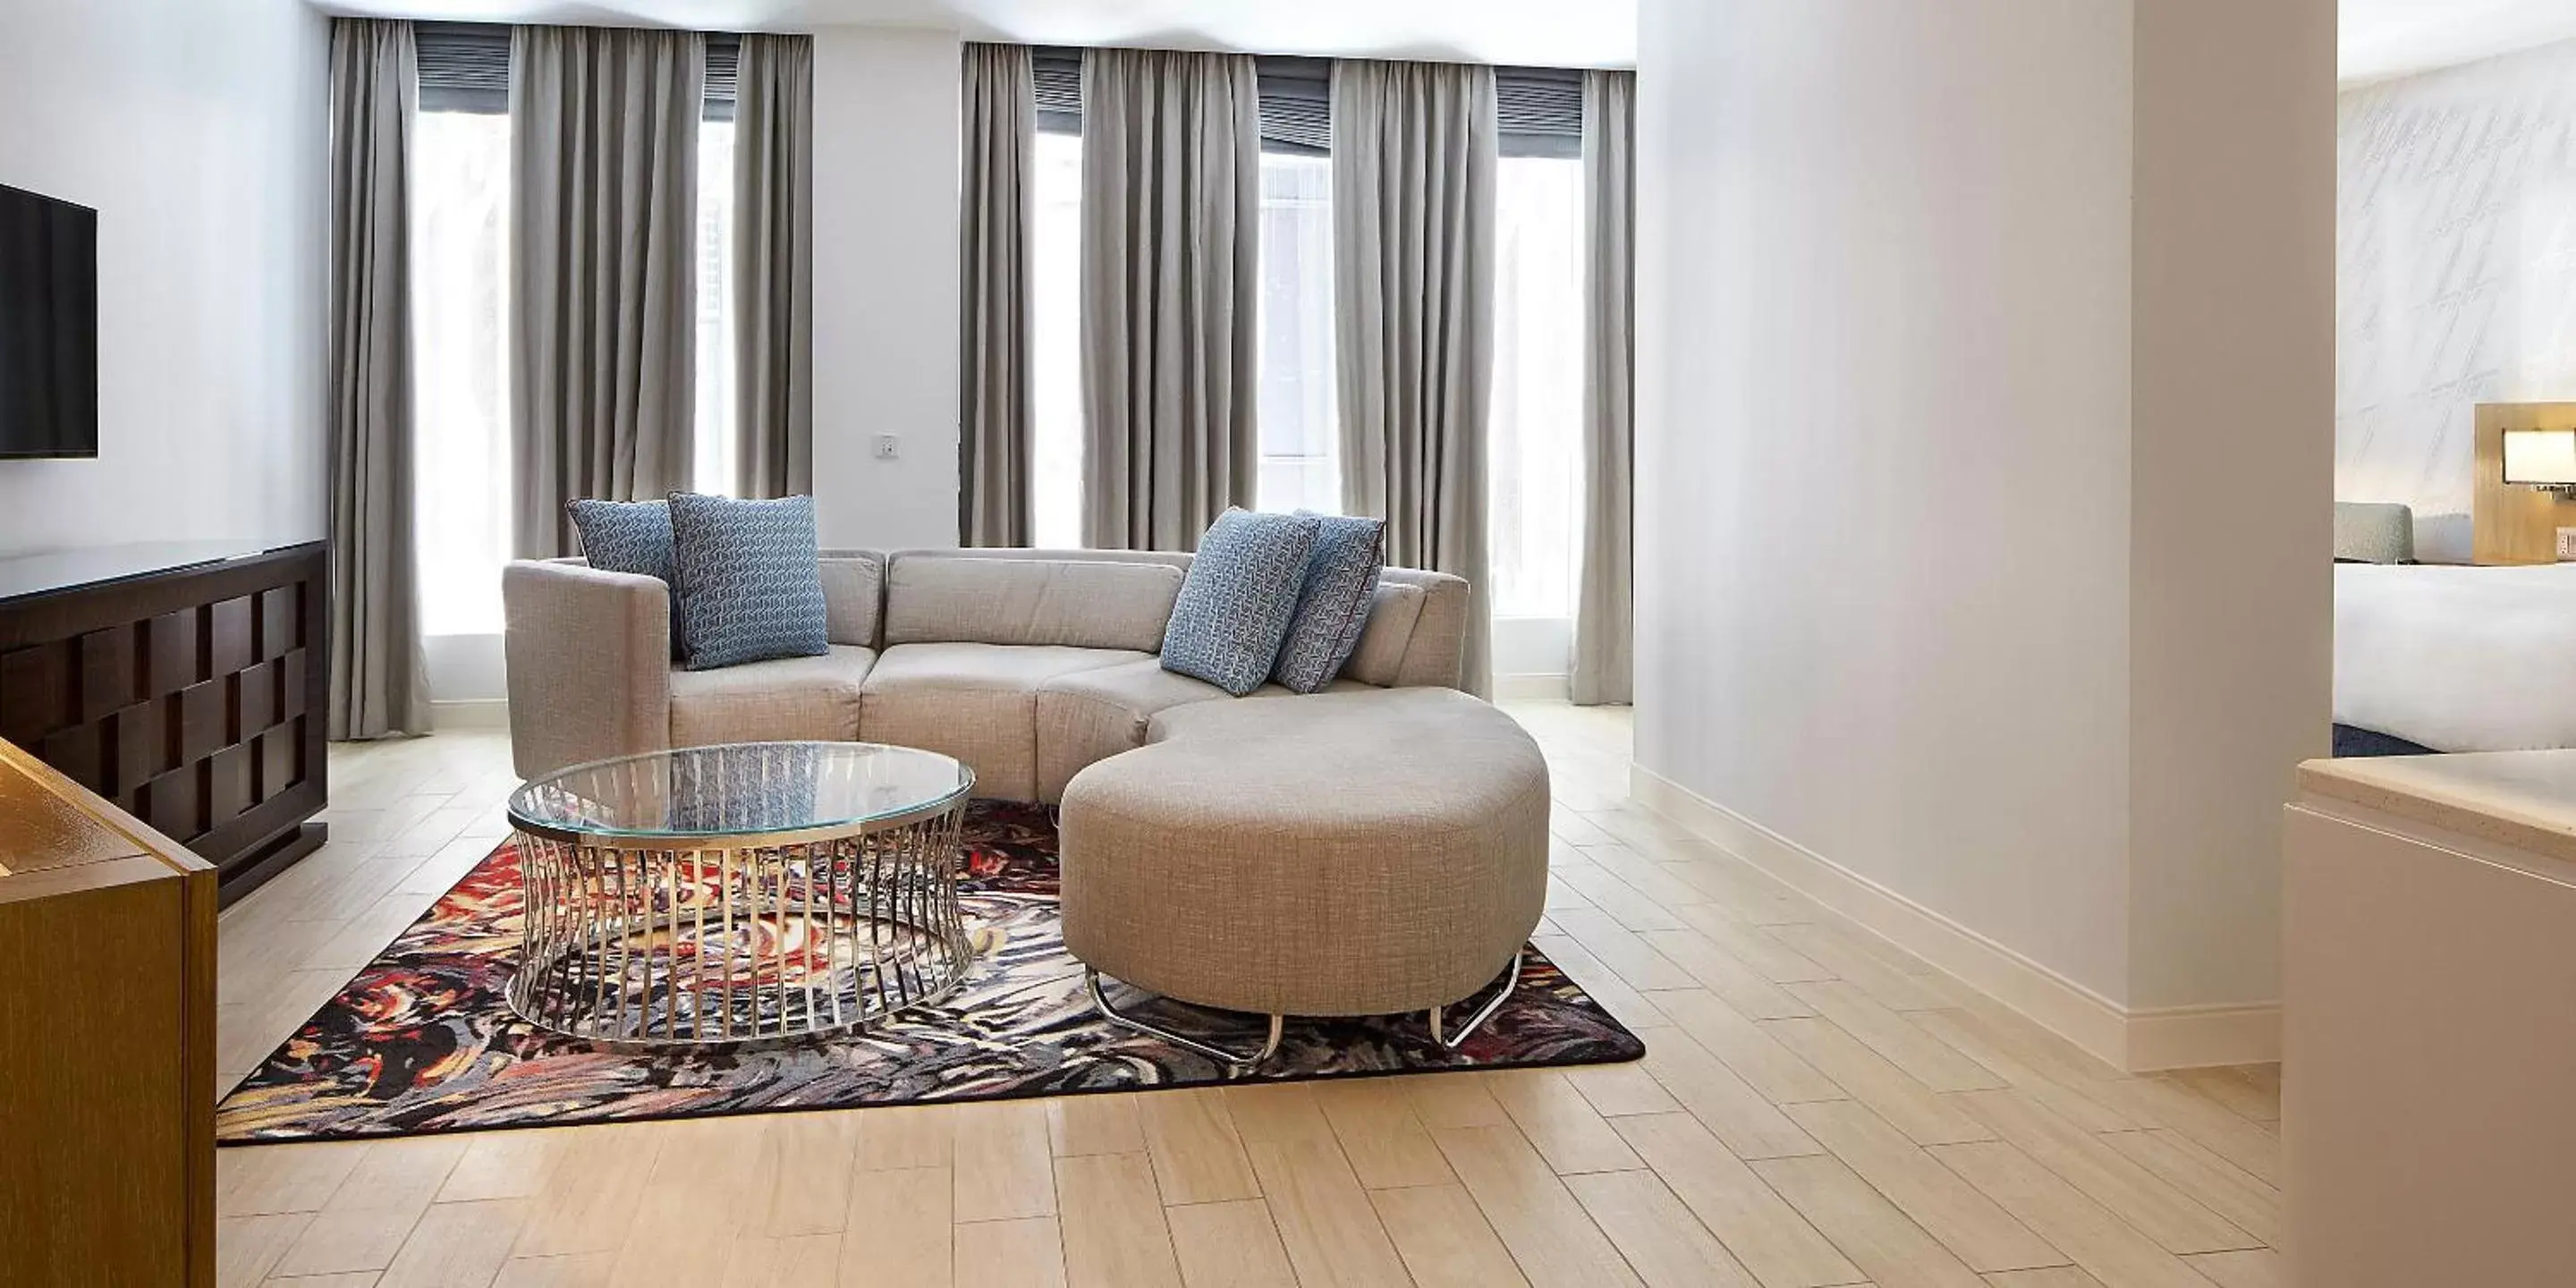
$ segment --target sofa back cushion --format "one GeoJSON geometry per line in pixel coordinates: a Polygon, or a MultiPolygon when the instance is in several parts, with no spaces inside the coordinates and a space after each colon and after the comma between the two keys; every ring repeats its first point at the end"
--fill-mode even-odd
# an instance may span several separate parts
{"type": "Polygon", "coordinates": [[[904,553],[894,555],[888,572],[884,632],[887,645],[946,642],[1152,650],[1159,648],[1183,575],[1179,569],[1155,563],[904,553]]]}
{"type": "Polygon", "coordinates": [[[1375,586],[1366,624],[1357,645],[1341,672],[1344,677],[1380,687],[1393,687],[1398,684],[1407,650],[1427,592],[1419,586],[1380,578],[1375,586]]]}
{"type": "Polygon", "coordinates": [[[876,648],[882,617],[885,559],[879,552],[859,550],[823,550],[818,557],[825,601],[828,639],[831,644],[876,648]]]}

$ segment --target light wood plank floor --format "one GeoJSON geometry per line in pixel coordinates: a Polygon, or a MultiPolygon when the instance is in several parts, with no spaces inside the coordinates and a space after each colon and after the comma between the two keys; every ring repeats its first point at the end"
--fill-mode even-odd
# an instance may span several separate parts
{"type": "MultiPolygon", "coordinates": [[[[2273,1066],[2126,1077],[1626,800],[1629,723],[1621,712],[1513,704],[1548,753],[1557,790],[1552,891],[1539,945],[1646,1039],[1652,1054],[1634,1066],[1196,1090],[1054,1101],[864,1110],[222,1151],[220,1166],[221,1282],[339,1288],[515,1285],[1097,1284],[1101,1285],[1582,1284],[2055,1288],[2278,1283],[2278,1074],[2273,1066]]],[[[332,749],[331,844],[223,915],[220,1063],[227,1088],[500,839],[511,776],[503,734],[459,731],[408,742],[332,749]]]]}

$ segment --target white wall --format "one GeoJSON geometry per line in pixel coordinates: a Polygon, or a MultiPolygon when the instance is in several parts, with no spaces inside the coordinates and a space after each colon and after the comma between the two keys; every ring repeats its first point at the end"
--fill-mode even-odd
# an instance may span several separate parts
{"type": "Polygon", "coordinates": [[[1527,698],[1563,699],[1568,696],[1575,622],[1565,617],[1498,617],[1492,622],[1491,655],[1496,699],[1527,698]]]}
{"type": "Polygon", "coordinates": [[[2131,1007],[2141,1009],[2267,1003],[2278,997],[2280,806],[2293,795],[2295,763],[2329,753],[2331,693],[2331,505],[2335,300],[2335,0],[2153,0],[2137,5],[2131,524],[2131,1007]]]}
{"type": "Polygon", "coordinates": [[[816,492],[822,540],[829,546],[954,546],[957,541],[959,374],[959,39],[954,33],[827,27],[816,34],[814,227],[816,260],[814,329],[816,492]],[[880,432],[900,436],[896,460],[873,458],[870,443],[880,432]]]}
{"type": "Polygon", "coordinates": [[[2271,999],[2279,805],[2295,760],[2322,751],[2326,716],[2324,516],[2329,474],[2332,0],[2286,0],[2258,23],[2219,0],[2054,0],[1647,0],[1641,17],[1639,657],[1638,769],[1822,860],[1820,871],[2110,1015],[2271,999]]]}
{"type": "Polygon", "coordinates": [[[2482,401],[2576,401],[2576,40],[2374,85],[2341,96],[2339,131],[2336,497],[2343,500],[2401,502],[2415,509],[2419,559],[2465,562],[2469,559],[2473,405],[2482,401]]]}
{"type": "Polygon", "coordinates": [[[2130,26],[2125,2],[1648,0],[1641,13],[1638,731],[1639,765],[2116,999],[2126,988],[2126,769],[2130,26]]]}
{"type": "Polygon", "coordinates": [[[327,26],[298,0],[0,0],[0,181],[99,209],[100,455],[94,461],[0,462],[0,554],[108,542],[230,537],[280,542],[318,537],[324,531],[327,26]]]}

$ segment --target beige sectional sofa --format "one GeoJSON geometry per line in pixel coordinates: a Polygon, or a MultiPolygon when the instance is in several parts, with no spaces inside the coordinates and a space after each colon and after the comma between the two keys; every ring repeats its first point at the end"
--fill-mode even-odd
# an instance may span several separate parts
{"type": "Polygon", "coordinates": [[[1546,893],[1548,774],[1535,745],[1511,718],[1457,690],[1468,597],[1463,579],[1427,571],[1384,569],[1357,651],[1328,694],[1298,695],[1272,684],[1244,698],[1161,668],[1157,653],[1189,556],[1095,551],[922,550],[824,553],[829,654],[692,673],[672,663],[667,595],[659,580],[592,569],[578,559],[509,564],[503,578],[515,765],[529,778],[574,763],[674,746],[769,740],[871,740],[944,752],[974,768],[977,796],[1061,805],[1062,929],[1104,1015],[1239,1070],[1277,1050],[1285,1016],[1427,1012],[1429,1036],[1454,1048],[1507,998],[1546,893]],[[1255,1052],[1226,1048],[1122,1014],[1102,989],[1101,972],[1186,1002],[1269,1013],[1269,1042],[1255,1052]],[[1503,972],[1503,985],[1461,1029],[1446,1026],[1445,1009],[1503,972]]]}
{"type": "MultiPolygon", "coordinates": [[[[503,571],[507,665],[515,765],[524,778],[579,762],[670,747],[765,740],[864,740],[920,747],[955,756],[976,770],[979,796],[1055,804],[1073,773],[1095,760],[1143,745],[1147,722],[1160,710],[1190,702],[1233,699],[1213,685],[1160,669],[1159,643],[1190,556],[1155,552],[970,550],[825,551],[822,564],[831,654],[691,672],[671,660],[666,589],[654,578],[593,569],[580,559],[513,562],[503,571]]],[[[1446,573],[1384,569],[1365,632],[1337,688],[1458,684],[1467,583],[1446,573]]]]}

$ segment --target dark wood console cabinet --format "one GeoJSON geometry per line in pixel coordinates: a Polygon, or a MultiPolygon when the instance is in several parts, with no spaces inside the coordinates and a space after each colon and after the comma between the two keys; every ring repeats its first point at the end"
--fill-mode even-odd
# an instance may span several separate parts
{"type": "Polygon", "coordinates": [[[0,735],[214,865],[227,904],[322,844],[325,826],[312,818],[325,804],[325,731],[328,663],[327,546],[314,542],[262,551],[196,544],[103,547],[0,561],[0,735]]]}

